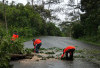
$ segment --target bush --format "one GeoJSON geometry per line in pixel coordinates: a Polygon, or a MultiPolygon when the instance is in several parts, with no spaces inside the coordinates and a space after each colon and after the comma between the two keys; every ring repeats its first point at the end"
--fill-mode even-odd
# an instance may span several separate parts
{"type": "Polygon", "coordinates": [[[27,55],[31,54],[34,50],[29,48],[26,48],[25,51],[27,55]]]}
{"type": "Polygon", "coordinates": [[[11,41],[11,39],[10,38],[6,36],[6,37],[3,38],[1,45],[1,49],[7,51],[7,53],[11,53],[16,54],[21,53],[23,49],[23,44],[21,43],[21,39],[16,39],[15,41],[11,41]]]}
{"type": "Polygon", "coordinates": [[[11,68],[11,65],[9,63],[10,58],[8,54],[3,51],[0,50],[0,68],[11,68]]]}
{"type": "Polygon", "coordinates": [[[12,37],[8,35],[6,37],[5,35],[2,39],[0,46],[0,68],[11,68],[11,65],[9,64],[10,58],[10,54],[17,54],[22,53],[23,49],[23,44],[22,44],[20,39],[17,40],[13,42],[12,43],[10,38],[12,37]]]}

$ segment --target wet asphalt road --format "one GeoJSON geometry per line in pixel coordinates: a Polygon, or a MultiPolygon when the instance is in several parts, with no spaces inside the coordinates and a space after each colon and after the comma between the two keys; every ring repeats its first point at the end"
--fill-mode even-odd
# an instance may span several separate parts
{"type": "Polygon", "coordinates": [[[14,68],[100,68],[100,65],[95,64],[90,62],[88,62],[84,60],[79,59],[75,59],[72,61],[68,61],[64,60],[66,61],[60,60],[50,60],[44,61],[46,60],[42,61],[37,62],[39,61],[26,63],[22,63],[15,61],[16,62],[12,62],[10,63],[14,64],[14,68]]]}
{"type": "MultiPolygon", "coordinates": [[[[45,61],[45,60],[37,62],[30,62],[27,64],[21,63],[17,61],[12,61],[11,64],[14,64],[14,68],[100,68],[100,65],[95,64],[90,62],[85,61],[87,60],[79,59],[76,58],[72,61],[64,61],[60,60],[50,61],[45,61]]],[[[90,44],[85,44],[87,43],[82,42],[72,39],[69,37],[62,37],[48,36],[45,36],[41,37],[36,37],[42,40],[42,47],[47,48],[54,47],[65,48],[67,46],[71,45],[76,46],[76,49],[85,49],[83,48],[88,49],[96,49],[100,50],[100,47],[99,46],[95,46],[90,44]]],[[[33,48],[32,41],[28,41],[24,43],[26,49],[27,48],[33,48]]]]}
{"type": "MultiPolygon", "coordinates": [[[[49,36],[45,36],[41,37],[36,37],[42,40],[42,47],[45,48],[55,47],[64,48],[71,45],[75,46],[77,49],[85,49],[83,48],[88,49],[96,49],[100,50],[100,46],[96,46],[82,42],[75,40],[69,37],[63,37],[49,36]]],[[[33,48],[33,42],[32,41],[28,41],[24,43],[26,49],[27,48],[33,48]]]]}

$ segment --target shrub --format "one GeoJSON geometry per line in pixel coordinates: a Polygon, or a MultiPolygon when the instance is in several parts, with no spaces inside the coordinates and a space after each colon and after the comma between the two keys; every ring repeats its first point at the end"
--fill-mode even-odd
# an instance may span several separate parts
{"type": "Polygon", "coordinates": [[[22,53],[23,48],[23,44],[22,44],[20,39],[17,40],[13,42],[11,42],[10,38],[12,38],[8,35],[7,35],[3,37],[0,45],[0,68],[11,68],[11,65],[9,64],[10,58],[10,54],[17,54],[22,53]]]}

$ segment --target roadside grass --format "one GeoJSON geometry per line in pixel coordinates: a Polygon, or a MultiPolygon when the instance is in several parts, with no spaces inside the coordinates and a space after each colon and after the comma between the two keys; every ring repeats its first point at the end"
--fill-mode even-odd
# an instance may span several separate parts
{"type": "Polygon", "coordinates": [[[100,54],[100,50],[89,50],[88,53],[93,54],[100,54]]]}
{"type": "Polygon", "coordinates": [[[82,58],[89,61],[99,64],[100,64],[100,63],[96,63],[99,62],[100,62],[100,50],[90,49],[91,50],[87,49],[83,49],[81,50],[76,50],[75,54],[76,53],[77,54],[73,57],[76,58],[82,58]]]}
{"type": "Polygon", "coordinates": [[[77,39],[77,40],[90,44],[100,46],[100,40],[96,41],[94,41],[88,38],[81,38],[77,39]]]}

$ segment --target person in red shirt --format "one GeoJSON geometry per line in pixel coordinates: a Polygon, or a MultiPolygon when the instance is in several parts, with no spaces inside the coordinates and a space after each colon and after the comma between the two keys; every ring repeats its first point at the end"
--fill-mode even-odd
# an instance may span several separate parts
{"type": "Polygon", "coordinates": [[[19,36],[16,31],[15,31],[11,39],[13,41],[17,40],[15,39],[19,37],[19,36]]]}
{"type": "Polygon", "coordinates": [[[66,58],[67,59],[73,59],[73,54],[75,50],[75,47],[73,46],[68,46],[63,50],[63,54],[61,55],[61,59],[65,58],[64,57],[65,54],[66,58]],[[68,54],[69,54],[69,55],[68,56],[68,54]]]}
{"type": "Polygon", "coordinates": [[[40,46],[42,45],[42,41],[39,39],[33,39],[34,51],[34,52],[39,53],[40,46]]]}

